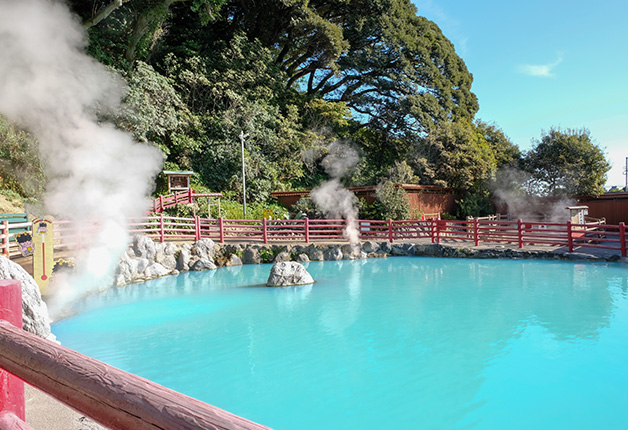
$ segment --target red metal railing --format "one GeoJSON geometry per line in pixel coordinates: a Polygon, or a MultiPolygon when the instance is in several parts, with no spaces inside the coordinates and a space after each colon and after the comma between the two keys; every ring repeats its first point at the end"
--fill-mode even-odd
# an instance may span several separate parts
{"type": "Polygon", "coordinates": [[[24,381],[111,429],[130,430],[157,429],[183,430],[202,429],[236,429],[261,430],[269,428],[250,421],[137,376],[120,370],[22,330],[22,302],[21,287],[18,281],[0,281],[0,393],[0,429],[31,429],[25,423],[24,381]]]}
{"type": "MultiPolygon", "coordinates": [[[[465,221],[431,219],[425,220],[382,221],[378,220],[355,220],[352,225],[358,230],[358,235],[361,240],[387,240],[391,242],[397,240],[430,239],[434,243],[439,243],[443,240],[465,241],[472,242],[476,246],[482,243],[513,243],[522,248],[526,245],[546,245],[567,247],[571,253],[575,247],[584,247],[617,250],[625,257],[627,245],[624,222],[619,225],[599,225],[564,223],[530,222],[520,220],[514,221],[473,220],[465,221]]],[[[169,239],[192,239],[209,238],[222,242],[230,240],[267,242],[276,241],[296,241],[308,243],[312,241],[348,241],[345,232],[349,225],[346,220],[315,220],[306,218],[301,220],[237,220],[190,218],[175,218],[162,215],[158,217],[146,217],[143,222],[133,223],[132,233],[142,233],[162,241],[169,239]]]]}
{"type": "MultiPolygon", "coordinates": [[[[616,250],[625,258],[627,252],[626,235],[624,222],[617,225],[597,225],[585,224],[514,221],[480,220],[476,219],[463,221],[430,219],[393,221],[371,220],[355,220],[352,224],[361,240],[386,240],[392,242],[400,240],[429,239],[434,243],[439,243],[443,240],[472,242],[476,247],[481,243],[513,243],[522,248],[526,245],[545,245],[566,247],[571,252],[576,248],[592,248],[616,250]]],[[[130,220],[129,225],[130,234],[141,233],[161,242],[168,240],[198,240],[205,237],[219,242],[232,241],[268,242],[279,241],[309,242],[316,241],[348,241],[345,231],[349,226],[346,220],[320,220],[316,219],[286,220],[239,220],[171,217],[161,214],[130,220]]],[[[80,249],[83,236],[98,229],[97,225],[83,226],[79,228],[66,221],[57,221],[55,229],[55,247],[73,247],[80,249]]],[[[6,242],[8,236],[0,223],[1,251],[10,250],[11,256],[19,254],[16,242],[6,242]]]]}
{"type": "Polygon", "coordinates": [[[168,195],[163,195],[153,201],[153,212],[157,213],[161,213],[165,208],[172,207],[179,204],[190,204],[194,202],[194,199],[201,197],[216,197],[221,198],[223,193],[196,193],[193,189],[189,189],[186,191],[178,192],[168,195]]]}

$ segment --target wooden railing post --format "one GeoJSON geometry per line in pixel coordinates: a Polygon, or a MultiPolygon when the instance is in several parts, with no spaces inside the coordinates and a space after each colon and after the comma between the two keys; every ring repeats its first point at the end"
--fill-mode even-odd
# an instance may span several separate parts
{"type": "Polygon", "coordinates": [[[222,217],[219,217],[218,222],[219,220],[219,237],[220,243],[224,243],[224,221],[222,217]]]}
{"type": "Polygon", "coordinates": [[[474,230],[474,242],[475,246],[478,246],[479,244],[479,221],[477,217],[475,217],[473,222],[474,230]]]}
{"type": "Polygon", "coordinates": [[[198,216],[194,216],[194,223],[195,237],[195,241],[197,241],[201,239],[200,222],[200,217],[198,216]]]}
{"type": "MultiPolygon", "coordinates": [[[[0,368],[0,417],[4,414],[13,414],[22,421],[25,419],[25,411],[24,382],[4,369],[0,368]]],[[[16,280],[0,280],[0,321],[4,320],[15,327],[22,328],[22,291],[20,282],[16,280]]]]}
{"type": "Polygon", "coordinates": [[[436,220],[436,243],[439,244],[440,244],[440,237],[441,229],[441,225],[443,221],[439,220],[436,220]]]}
{"type": "Polygon", "coordinates": [[[188,190],[188,204],[192,204],[193,202],[193,190],[194,189],[190,188],[188,190]]]}
{"type": "Polygon", "coordinates": [[[160,195],[159,198],[159,212],[163,212],[164,208],[163,195],[160,195]]]}
{"type": "Polygon", "coordinates": [[[267,220],[264,216],[262,219],[262,227],[263,239],[263,243],[266,244],[268,243],[267,230],[267,220]]]}
{"type": "Polygon", "coordinates": [[[9,227],[8,222],[9,221],[6,220],[2,221],[2,255],[3,255],[8,258],[9,256],[9,227]]]}
{"type": "Polygon", "coordinates": [[[517,223],[518,235],[518,246],[519,248],[523,248],[523,224],[521,219],[518,219],[517,223]]]}
{"type": "Polygon", "coordinates": [[[434,243],[435,243],[436,238],[435,237],[435,231],[436,227],[435,224],[435,220],[434,218],[430,218],[430,232],[431,242],[434,243]]]}
{"type": "Polygon", "coordinates": [[[165,240],[165,233],[164,218],[163,211],[160,215],[160,241],[162,244],[165,240]]]}
{"type": "Polygon", "coordinates": [[[572,222],[571,221],[567,221],[567,234],[568,246],[568,250],[569,252],[573,252],[574,248],[573,243],[572,226],[572,222]]]}
{"type": "Polygon", "coordinates": [[[620,242],[621,252],[622,257],[626,257],[627,255],[627,245],[626,241],[625,224],[624,222],[620,222],[619,225],[620,242]]]}
{"type": "Polygon", "coordinates": [[[392,243],[394,239],[393,234],[393,223],[391,218],[389,218],[388,221],[388,234],[389,242],[392,243]]]}
{"type": "Polygon", "coordinates": [[[304,224],[305,234],[305,242],[308,243],[309,243],[310,240],[309,235],[309,218],[307,217],[306,216],[304,224]]]}

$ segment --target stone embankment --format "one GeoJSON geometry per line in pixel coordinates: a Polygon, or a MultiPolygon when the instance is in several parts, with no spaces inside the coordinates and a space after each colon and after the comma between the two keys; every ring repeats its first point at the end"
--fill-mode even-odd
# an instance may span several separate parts
{"type": "Polygon", "coordinates": [[[292,261],[301,262],[332,260],[343,260],[397,256],[421,256],[463,258],[553,259],[566,260],[615,261],[628,261],[617,254],[600,255],[585,253],[571,253],[547,247],[547,249],[520,249],[498,245],[490,248],[478,248],[465,246],[461,244],[397,243],[366,241],[356,246],[333,244],[221,244],[208,239],[202,239],[193,244],[157,243],[144,236],[136,235],[127,253],[123,255],[119,262],[114,282],[117,286],[144,281],[162,276],[188,271],[211,270],[219,267],[246,264],[274,263],[292,261]]]}

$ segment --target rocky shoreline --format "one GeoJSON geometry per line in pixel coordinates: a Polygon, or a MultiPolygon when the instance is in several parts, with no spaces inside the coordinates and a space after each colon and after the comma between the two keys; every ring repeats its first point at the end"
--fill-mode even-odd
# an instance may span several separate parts
{"type": "Polygon", "coordinates": [[[137,235],[126,253],[120,258],[114,278],[114,285],[119,286],[148,280],[167,275],[174,275],[187,271],[213,270],[219,267],[248,264],[274,263],[292,261],[303,262],[316,261],[332,261],[371,258],[384,258],[390,256],[418,256],[460,258],[487,258],[577,260],[620,262],[628,263],[628,259],[622,258],[617,254],[601,255],[590,253],[558,251],[554,249],[519,249],[500,245],[478,248],[455,244],[409,243],[391,243],[387,241],[365,241],[355,246],[346,244],[221,244],[204,238],[194,243],[157,243],[148,237],[137,235]]]}

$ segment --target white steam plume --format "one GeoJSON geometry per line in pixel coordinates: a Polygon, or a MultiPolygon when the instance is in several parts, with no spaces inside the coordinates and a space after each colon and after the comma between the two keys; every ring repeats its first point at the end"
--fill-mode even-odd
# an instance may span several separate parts
{"type": "Polygon", "coordinates": [[[347,222],[347,226],[343,232],[344,236],[348,238],[352,246],[359,244],[359,233],[357,223],[358,210],[356,206],[356,198],[354,194],[342,186],[339,180],[359,162],[359,157],[357,151],[349,146],[336,141],[330,145],[328,154],[323,160],[322,164],[326,172],[330,175],[332,179],[313,189],[310,196],[312,200],[321,211],[327,216],[334,218],[344,218],[347,222]]]}
{"type": "Polygon", "coordinates": [[[83,291],[103,282],[103,276],[109,273],[120,254],[129,244],[126,224],[129,217],[142,215],[147,207],[146,198],[152,189],[154,178],[161,168],[162,156],[156,148],[133,141],[132,137],[109,124],[98,122],[95,110],[110,111],[118,109],[124,90],[123,80],[83,52],[87,43],[84,30],[62,3],[46,0],[28,0],[10,1],[0,0],[0,113],[33,133],[38,138],[40,155],[48,181],[45,202],[46,211],[59,219],[69,219],[80,225],[95,223],[98,227],[84,245],[86,249],[77,262],[77,274],[70,283],[74,288],[83,291]]]}

